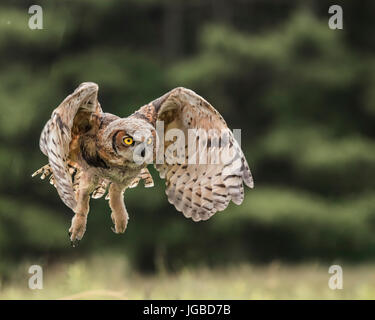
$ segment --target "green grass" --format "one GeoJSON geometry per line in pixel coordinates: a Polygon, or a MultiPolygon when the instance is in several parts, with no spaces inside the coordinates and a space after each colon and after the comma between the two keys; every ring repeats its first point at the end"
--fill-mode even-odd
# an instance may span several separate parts
{"type": "Polygon", "coordinates": [[[18,269],[14,270],[14,278],[0,286],[0,299],[375,299],[375,266],[371,265],[352,266],[343,264],[344,289],[340,290],[332,290],[328,288],[328,265],[311,264],[301,265],[284,265],[276,263],[262,266],[242,265],[234,265],[224,268],[211,269],[207,267],[193,268],[187,268],[176,273],[168,273],[161,271],[154,275],[141,275],[131,269],[124,259],[117,256],[103,256],[85,260],[76,261],[44,268],[44,288],[40,290],[28,290],[28,265],[24,265],[18,269]]]}

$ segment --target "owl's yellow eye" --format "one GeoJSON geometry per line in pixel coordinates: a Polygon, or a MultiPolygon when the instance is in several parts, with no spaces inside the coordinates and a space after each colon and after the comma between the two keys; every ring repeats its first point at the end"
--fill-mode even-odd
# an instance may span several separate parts
{"type": "Polygon", "coordinates": [[[150,145],[152,142],[152,138],[148,138],[147,140],[147,144],[150,145]]]}
{"type": "Polygon", "coordinates": [[[125,137],[123,140],[124,144],[127,145],[132,145],[133,143],[133,139],[130,137],[125,137]]]}

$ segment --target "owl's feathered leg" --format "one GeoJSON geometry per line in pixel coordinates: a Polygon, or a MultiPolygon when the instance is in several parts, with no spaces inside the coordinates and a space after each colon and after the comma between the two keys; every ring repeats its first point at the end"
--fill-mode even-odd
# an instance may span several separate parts
{"type": "Polygon", "coordinates": [[[126,229],[128,221],[128,214],[124,202],[123,195],[125,188],[120,186],[115,183],[111,183],[109,190],[109,204],[112,211],[111,216],[113,222],[115,226],[112,230],[116,233],[124,233],[126,229]]]}
{"type": "Polygon", "coordinates": [[[77,201],[77,205],[74,211],[75,213],[74,217],[73,217],[71,226],[69,230],[70,239],[73,247],[77,245],[82,238],[86,230],[87,217],[89,210],[89,203],[90,195],[95,187],[95,183],[93,186],[93,179],[90,174],[85,173],[81,175],[79,183],[79,187],[77,201]]]}

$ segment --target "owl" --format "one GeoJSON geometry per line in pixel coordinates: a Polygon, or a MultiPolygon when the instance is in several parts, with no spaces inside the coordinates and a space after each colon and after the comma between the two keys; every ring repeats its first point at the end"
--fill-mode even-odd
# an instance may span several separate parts
{"type": "Polygon", "coordinates": [[[147,168],[152,162],[166,185],[166,194],[169,202],[186,217],[196,221],[207,220],[217,212],[225,209],[231,200],[237,205],[241,204],[244,198],[243,182],[252,189],[254,184],[248,164],[238,143],[223,118],[211,104],[191,90],[181,87],[176,88],[144,106],[126,118],[103,112],[98,99],[98,84],[89,82],[81,84],[54,110],[50,119],[46,124],[41,134],[39,146],[41,150],[48,158],[48,164],[35,172],[33,176],[40,174],[42,179],[49,177],[50,183],[55,186],[61,199],[74,213],[69,231],[69,236],[72,246],[76,246],[85,234],[90,198],[96,199],[106,195],[111,211],[114,233],[124,233],[128,223],[128,214],[123,197],[125,190],[137,186],[142,179],[146,188],[155,185],[147,168]],[[196,132],[219,131],[221,135],[198,134],[191,139],[187,138],[192,130],[196,132]],[[232,155],[224,161],[217,161],[218,155],[225,153],[232,155]],[[195,155],[199,160],[205,152],[205,161],[191,161],[190,155],[195,155]],[[170,138],[171,133],[179,133],[176,137],[170,138]],[[201,148],[202,144],[208,148],[201,148]]]}

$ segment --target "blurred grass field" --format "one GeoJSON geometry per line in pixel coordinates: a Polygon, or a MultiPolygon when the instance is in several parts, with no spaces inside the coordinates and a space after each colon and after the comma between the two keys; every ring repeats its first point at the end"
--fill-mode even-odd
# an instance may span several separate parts
{"type": "Polygon", "coordinates": [[[328,286],[329,275],[328,270],[329,266],[320,264],[286,265],[275,262],[267,265],[259,266],[245,264],[222,268],[211,269],[207,267],[187,268],[175,273],[167,273],[161,268],[155,275],[142,275],[133,271],[123,258],[110,256],[99,256],[86,260],[80,260],[70,263],[44,268],[44,281],[42,290],[29,290],[28,285],[28,265],[24,265],[14,272],[15,277],[7,283],[3,283],[0,288],[0,299],[375,299],[375,265],[342,265],[343,271],[343,290],[331,290],[328,286]]]}

